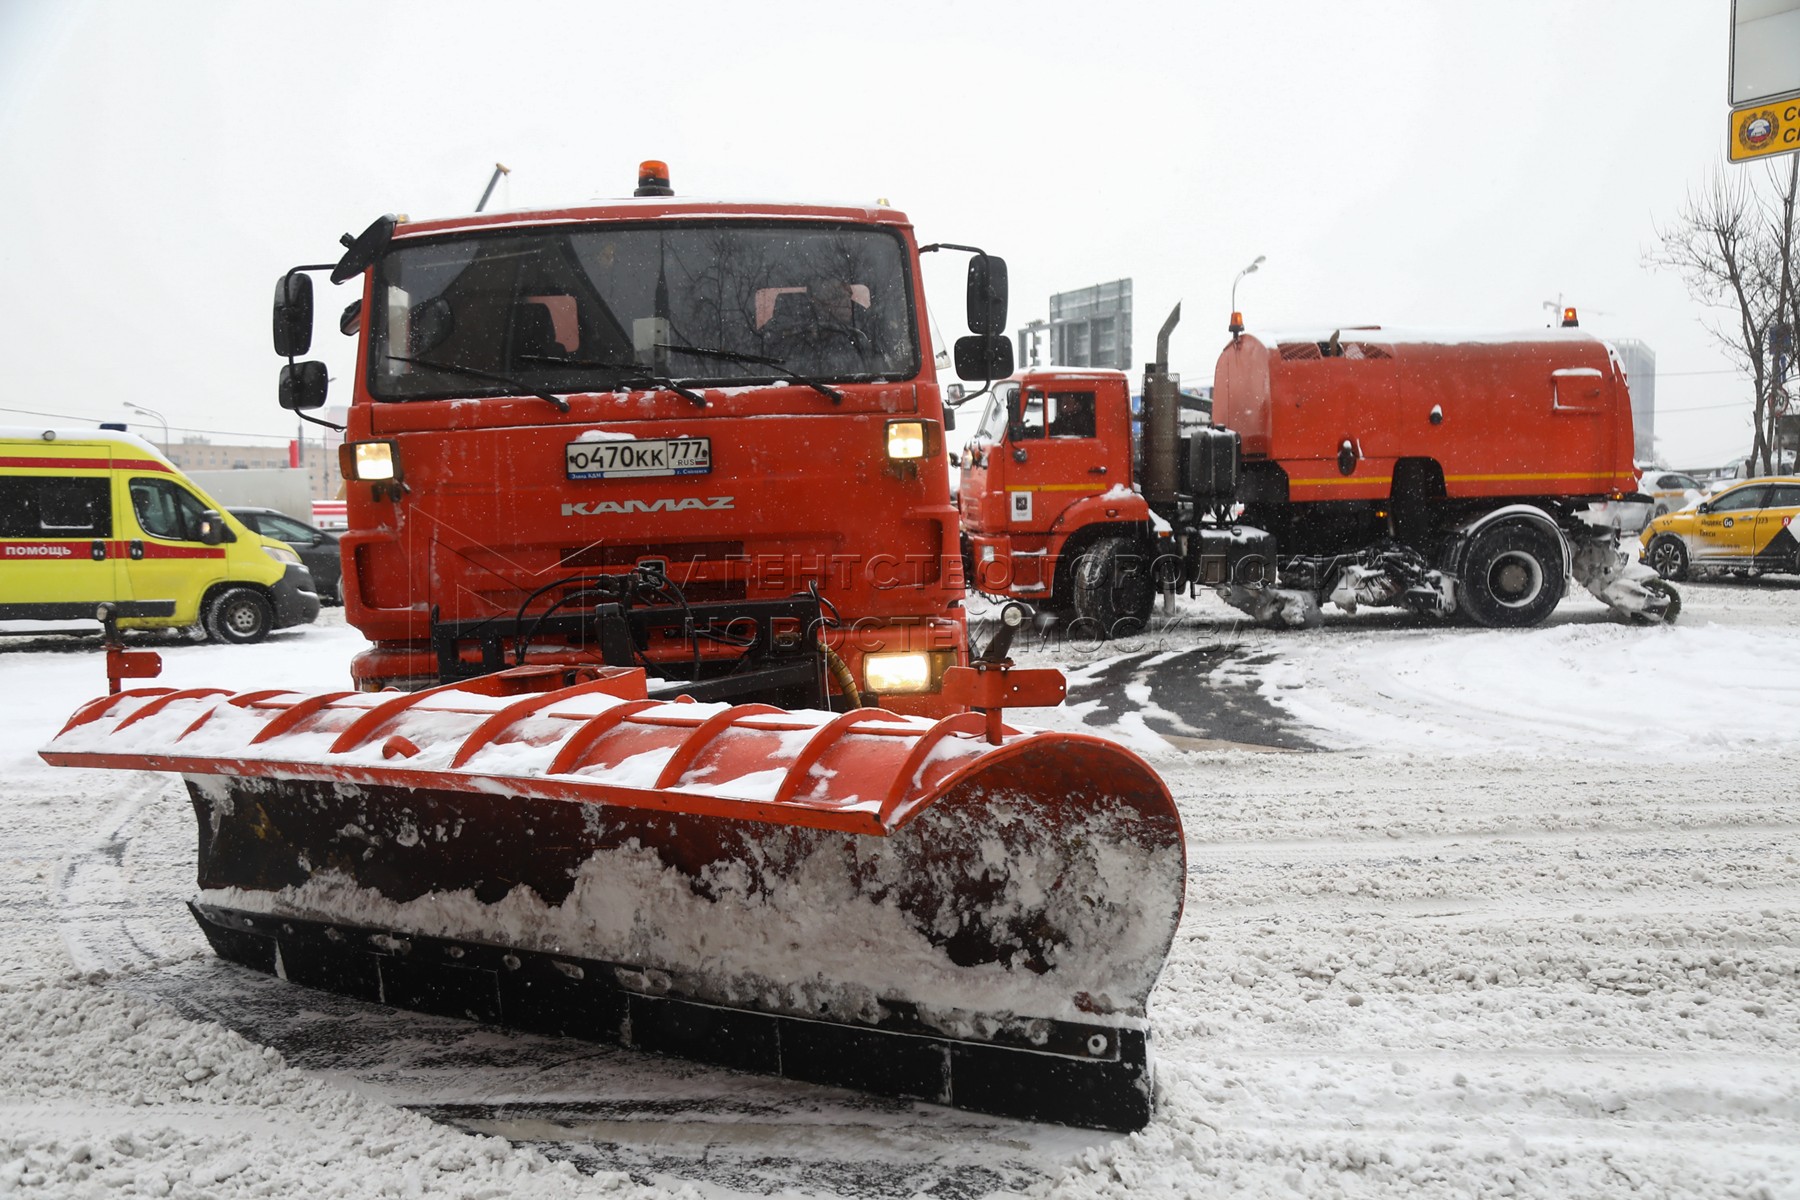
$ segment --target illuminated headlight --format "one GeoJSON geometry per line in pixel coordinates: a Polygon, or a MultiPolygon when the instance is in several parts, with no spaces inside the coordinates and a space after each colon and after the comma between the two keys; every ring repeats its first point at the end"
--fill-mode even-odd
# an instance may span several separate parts
{"type": "Polygon", "coordinates": [[[278,545],[264,544],[262,548],[264,552],[276,561],[285,565],[298,565],[302,561],[296,553],[285,545],[278,545]]]}
{"type": "Polygon", "coordinates": [[[926,425],[920,421],[894,421],[887,424],[887,456],[892,460],[917,460],[926,457],[926,425]]]}
{"type": "Polygon", "coordinates": [[[358,480],[367,481],[392,480],[398,477],[393,446],[388,442],[362,442],[354,444],[353,477],[358,480]]]}
{"type": "Polygon", "coordinates": [[[875,654],[864,657],[863,664],[865,685],[868,690],[877,693],[915,693],[929,690],[932,684],[932,665],[930,655],[924,652],[875,654]]]}

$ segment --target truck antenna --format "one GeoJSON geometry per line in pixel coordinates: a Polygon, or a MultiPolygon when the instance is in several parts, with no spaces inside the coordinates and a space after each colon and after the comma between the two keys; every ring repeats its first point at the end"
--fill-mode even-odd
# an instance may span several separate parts
{"type": "Polygon", "coordinates": [[[501,176],[510,174],[510,170],[503,164],[496,162],[494,170],[479,201],[475,207],[475,212],[479,213],[483,211],[494,190],[501,176]]]}

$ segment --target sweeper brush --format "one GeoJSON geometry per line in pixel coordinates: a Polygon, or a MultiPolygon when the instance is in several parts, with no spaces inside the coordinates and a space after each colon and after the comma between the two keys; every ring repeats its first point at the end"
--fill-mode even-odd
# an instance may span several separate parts
{"type": "Polygon", "coordinates": [[[303,984],[402,1007],[693,1057],[727,1066],[1022,1118],[1129,1131],[1148,1121],[1152,1093],[1145,1006],[1181,916],[1185,863],[1180,822],[1167,790],[1149,766],[1116,744],[1084,735],[1020,732],[979,711],[934,721],[870,708],[837,713],[649,699],[642,670],[615,667],[572,687],[558,670],[528,667],[409,694],[137,689],[103,697],[81,708],[42,754],[55,765],[172,771],[184,775],[199,826],[199,895],[189,906],[219,956],[303,984]]]}

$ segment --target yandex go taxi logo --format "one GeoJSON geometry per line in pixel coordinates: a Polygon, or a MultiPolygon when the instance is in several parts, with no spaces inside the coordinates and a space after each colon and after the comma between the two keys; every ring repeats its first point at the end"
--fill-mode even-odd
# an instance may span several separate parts
{"type": "Polygon", "coordinates": [[[720,511],[733,509],[735,497],[729,496],[662,498],[649,501],[636,498],[617,501],[568,502],[561,505],[561,515],[565,517],[577,516],[619,515],[700,510],[720,511]]]}

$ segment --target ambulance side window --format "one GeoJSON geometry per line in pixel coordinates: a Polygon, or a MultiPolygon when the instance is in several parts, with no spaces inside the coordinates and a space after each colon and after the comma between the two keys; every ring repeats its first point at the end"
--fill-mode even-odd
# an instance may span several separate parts
{"type": "Polygon", "coordinates": [[[169,481],[157,479],[132,479],[130,486],[133,507],[142,530],[151,536],[170,540],[199,541],[203,508],[199,501],[190,493],[169,481]]]}
{"type": "Polygon", "coordinates": [[[107,537],[111,535],[111,512],[109,480],[105,478],[40,478],[14,476],[0,478],[0,537],[19,538],[72,537],[107,537]]]}
{"type": "Polygon", "coordinates": [[[39,496],[41,527],[45,533],[105,537],[111,534],[110,480],[102,478],[70,478],[42,480],[39,496]]]}

